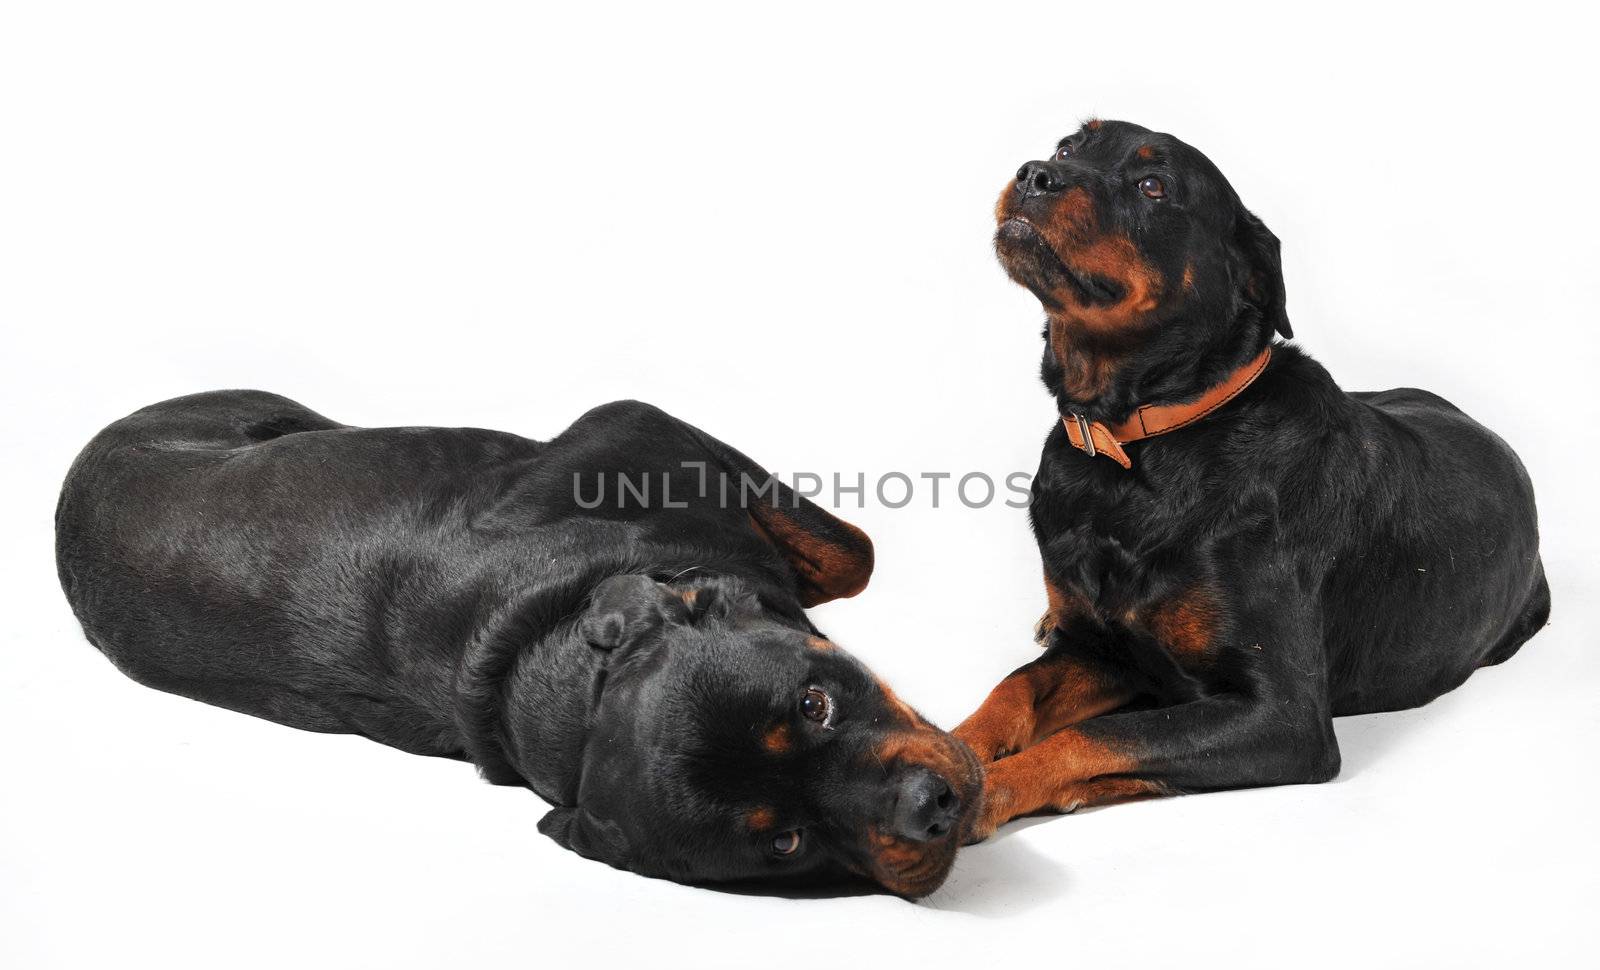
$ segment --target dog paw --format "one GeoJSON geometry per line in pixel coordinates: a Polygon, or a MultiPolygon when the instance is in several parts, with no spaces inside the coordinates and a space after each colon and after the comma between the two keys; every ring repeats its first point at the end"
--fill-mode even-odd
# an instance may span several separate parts
{"type": "Polygon", "coordinates": [[[1035,623],[1033,629],[1033,638],[1036,645],[1042,648],[1047,646],[1051,636],[1057,625],[1056,614],[1052,611],[1046,611],[1035,623]]]}

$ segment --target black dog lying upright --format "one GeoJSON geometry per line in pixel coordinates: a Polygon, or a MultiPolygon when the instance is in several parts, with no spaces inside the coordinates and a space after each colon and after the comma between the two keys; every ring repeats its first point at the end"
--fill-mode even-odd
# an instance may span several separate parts
{"type": "Polygon", "coordinates": [[[1047,319],[1043,375],[1061,414],[1045,444],[1030,507],[1050,605],[1038,628],[1046,652],[1004,680],[956,733],[988,763],[978,839],[1017,815],[1165,794],[1328,780],[1341,763],[1330,717],[1419,706],[1462,683],[1476,668],[1506,660],[1547,621],[1550,603],[1539,554],[1533,488],[1518,458],[1503,441],[1438,396],[1414,389],[1346,394],[1320,365],[1272,336],[1290,337],[1277,238],[1243,206],[1231,186],[1204,156],[1175,138],[1122,122],[1091,122],[1060,143],[1052,159],[1025,164],[998,200],[996,249],[1009,275],[1041,299],[1047,319]]]}
{"type": "Polygon", "coordinates": [[[802,608],[860,591],[873,568],[868,537],[775,481],[740,453],[649,405],[622,402],[594,409],[549,443],[478,429],[344,427],[276,394],[237,390],[195,395],[148,407],[107,427],[86,447],[67,477],[56,516],[61,583],[89,639],[131,677],[150,686],[307,730],[358,734],[410,752],[470,759],[494,783],[525,784],[555,805],[539,828],[570,849],[621,868],[691,882],[862,874],[905,896],[925,895],[944,880],[978,803],[980,771],[969,750],[916,714],[809,623],[802,608]]]}

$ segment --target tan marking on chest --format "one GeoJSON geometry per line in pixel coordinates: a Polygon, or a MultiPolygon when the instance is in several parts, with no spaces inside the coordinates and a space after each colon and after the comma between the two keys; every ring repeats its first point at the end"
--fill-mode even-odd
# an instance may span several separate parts
{"type": "Polygon", "coordinates": [[[1144,625],[1161,645],[1181,658],[1198,659],[1209,657],[1216,648],[1216,638],[1221,619],[1221,610],[1216,594],[1206,586],[1197,586],[1159,603],[1143,616],[1144,625]]]}
{"type": "Polygon", "coordinates": [[[1119,353],[1084,351],[1074,346],[1071,335],[1076,323],[1061,315],[1052,315],[1049,319],[1049,341],[1052,353],[1062,370],[1062,388],[1069,398],[1076,400],[1091,400],[1106,393],[1123,360],[1123,355],[1119,353]]]}

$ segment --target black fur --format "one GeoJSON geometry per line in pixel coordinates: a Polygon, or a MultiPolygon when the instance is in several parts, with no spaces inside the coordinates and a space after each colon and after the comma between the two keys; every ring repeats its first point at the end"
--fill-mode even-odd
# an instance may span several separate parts
{"type": "MultiPolygon", "coordinates": [[[[1414,388],[1349,394],[1299,348],[1278,343],[1266,372],[1230,404],[1187,428],[1126,445],[1132,470],[1073,448],[1059,420],[1052,424],[1033,489],[1031,516],[1047,579],[1071,605],[1048,632],[1046,655],[1023,671],[1086,670],[1127,694],[1126,702],[1069,730],[1132,764],[1117,776],[1151,794],[1328,780],[1340,767],[1331,716],[1414,707],[1456,687],[1480,666],[1502,662],[1547,621],[1550,597],[1539,555],[1534,493],[1524,467],[1506,443],[1442,398],[1414,388]],[[1185,652],[1152,616],[1185,596],[1205,601],[1205,653],[1185,652]]],[[[1055,158],[1027,165],[1001,198],[997,250],[1014,278],[1040,295],[1049,319],[1043,376],[1062,413],[1118,423],[1141,405],[1191,401],[1289,330],[1277,240],[1203,155],[1173,137],[1121,122],[1092,122],[1066,140],[1055,158]],[[1102,283],[1113,307],[1141,272],[1154,275],[1154,305],[1101,317],[1065,272],[1107,248],[1132,253],[1125,276],[1102,283]],[[1153,175],[1165,193],[1153,199],[1140,188],[1153,175]]],[[[1135,786],[1072,776],[1065,768],[1061,796],[1031,809],[1128,796],[1135,786]]]]}
{"type": "Polygon", "coordinates": [[[759,494],[768,474],[736,451],[651,406],[626,401],[594,409],[549,443],[477,429],[345,427],[273,393],[229,390],[157,403],[111,425],[86,446],[67,477],[56,514],[60,581],[89,639],[135,681],[305,730],[358,734],[410,752],[471,760],[494,783],[525,784],[555,805],[540,827],[564,846],[622,868],[691,882],[865,874],[909,896],[932,890],[946,874],[960,833],[919,842],[901,854],[924,864],[906,879],[877,858],[886,843],[873,832],[889,822],[906,788],[938,769],[971,808],[978,774],[968,752],[897,703],[857,660],[820,640],[801,606],[858,589],[872,568],[867,538],[785,487],[759,494]],[[878,756],[894,731],[928,738],[930,750],[958,752],[961,764],[878,756]],[[826,730],[801,716],[800,699],[815,685],[829,692],[838,715],[826,730]],[[648,501],[616,499],[616,474],[654,491],[648,501]],[[774,854],[776,835],[803,829],[801,852],[774,854]],[[764,732],[784,728],[783,751],[762,746],[764,732]],[[608,501],[587,509],[605,475],[608,501]]]}

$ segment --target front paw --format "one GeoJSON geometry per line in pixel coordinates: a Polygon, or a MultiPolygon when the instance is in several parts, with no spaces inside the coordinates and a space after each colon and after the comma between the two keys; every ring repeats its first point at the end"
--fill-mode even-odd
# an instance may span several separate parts
{"type": "Polygon", "coordinates": [[[1033,638],[1036,645],[1042,648],[1048,646],[1051,635],[1057,629],[1057,617],[1054,610],[1047,610],[1035,623],[1033,629],[1033,638]]]}

